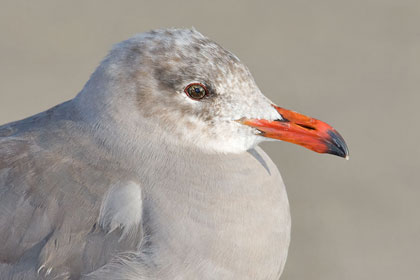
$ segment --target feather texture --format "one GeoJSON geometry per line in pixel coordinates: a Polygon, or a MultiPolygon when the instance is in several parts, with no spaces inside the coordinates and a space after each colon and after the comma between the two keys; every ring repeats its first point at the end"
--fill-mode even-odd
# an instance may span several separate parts
{"type": "Polygon", "coordinates": [[[117,45],[100,65],[82,91],[76,98],[30,118],[0,127],[0,280],[58,279],[139,280],[208,279],[277,280],[284,267],[290,236],[290,214],[286,191],[280,175],[273,162],[257,145],[261,140],[253,128],[242,126],[235,120],[243,116],[260,116],[270,119],[280,118],[269,102],[260,92],[247,69],[236,57],[194,30],[160,30],[143,34],[117,45]],[[183,91],[184,84],[199,78],[212,83],[212,95],[202,102],[191,101],[183,91]],[[201,63],[201,67],[190,67],[201,63]]]}

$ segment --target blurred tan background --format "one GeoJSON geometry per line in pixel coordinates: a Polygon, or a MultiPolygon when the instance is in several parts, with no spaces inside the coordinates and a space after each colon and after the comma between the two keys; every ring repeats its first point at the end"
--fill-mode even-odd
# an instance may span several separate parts
{"type": "Polygon", "coordinates": [[[334,0],[246,1],[98,1],[8,1],[0,0],[0,124],[34,114],[75,96],[112,45],[137,33],[163,27],[194,27],[240,57],[250,68],[262,91],[276,103],[328,122],[338,129],[347,141],[351,155],[350,162],[337,157],[316,154],[289,143],[269,143],[263,145],[281,170],[288,189],[293,219],[292,242],[283,280],[420,279],[420,184],[417,179],[420,172],[420,93],[420,2],[401,0],[363,0],[341,1],[334,0]]]}

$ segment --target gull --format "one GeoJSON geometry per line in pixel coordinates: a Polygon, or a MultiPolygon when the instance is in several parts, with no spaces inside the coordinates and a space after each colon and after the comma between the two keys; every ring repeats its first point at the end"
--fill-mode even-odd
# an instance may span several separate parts
{"type": "Polygon", "coordinates": [[[257,144],[265,140],[280,140],[297,144],[316,152],[348,157],[348,150],[343,139],[334,128],[323,122],[277,106],[261,93],[248,69],[237,57],[194,29],[163,29],[142,33],[115,45],[91,76],[82,90],[75,98],[36,115],[0,127],[0,279],[120,279],[131,280],[208,279],[275,280],[279,278],[285,265],[290,239],[290,215],[287,194],[280,174],[275,165],[257,144]]]}

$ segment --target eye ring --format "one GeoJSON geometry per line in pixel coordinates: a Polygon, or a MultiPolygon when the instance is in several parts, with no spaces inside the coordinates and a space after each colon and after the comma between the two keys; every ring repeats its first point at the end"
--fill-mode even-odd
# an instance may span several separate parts
{"type": "Polygon", "coordinates": [[[200,100],[204,98],[204,97],[208,95],[208,91],[205,85],[204,85],[200,83],[190,83],[184,90],[184,91],[187,95],[189,97],[194,100],[200,100]]]}

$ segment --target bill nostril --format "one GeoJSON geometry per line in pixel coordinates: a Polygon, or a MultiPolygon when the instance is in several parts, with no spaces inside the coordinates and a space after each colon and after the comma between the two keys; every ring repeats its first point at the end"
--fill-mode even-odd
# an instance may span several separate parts
{"type": "Polygon", "coordinates": [[[302,124],[297,123],[297,125],[306,129],[311,130],[315,130],[317,129],[313,127],[308,125],[302,124]]]}

